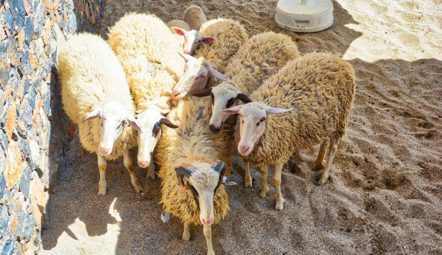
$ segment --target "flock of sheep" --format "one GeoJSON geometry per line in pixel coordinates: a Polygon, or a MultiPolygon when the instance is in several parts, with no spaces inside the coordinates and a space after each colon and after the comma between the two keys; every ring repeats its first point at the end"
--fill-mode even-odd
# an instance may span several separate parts
{"type": "Polygon", "coordinates": [[[276,190],[276,209],[283,210],[284,199],[281,193],[281,174],[283,166],[297,151],[321,144],[315,166],[316,170],[323,170],[317,183],[322,184],[327,181],[338,144],[345,131],[354,98],[355,88],[354,72],[350,64],[335,55],[328,53],[311,53],[300,56],[295,43],[286,35],[268,32],[249,37],[244,27],[232,19],[217,19],[208,21],[199,6],[191,6],[185,12],[183,21],[170,21],[168,26],[156,16],[147,14],[126,14],[110,29],[107,42],[98,36],[85,33],[75,35],[59,46],[58,66],[63,106],[69,118],[78,125],[81,144],[86,150],[97,153],[99,173],[98,195],[106,194],[106,161],[123,157],[132,185],[137,192],[142,193],[143,189],[135,173],[129,150],[138,145],[137,163],[141,168],[148,168],[147,175],[155,179],[154,157],[160,168],[158,175],[161,179],[161,203],[165,214],[177,217],[184,223],[183,240],[190,240],[189,224],[202,225],[207,244],[208,254],[214,254],[211,238],[211,226],[225,217],[230,209],[225,185],[236,184],[228,177],[233,171],[232,157],[237,149],[246,166],[244,179],[246,188],[252,186],[249,168],[250,164],[259,166],[261,177],[261,197],[265,198],[269,190],[267,179],[268,166],[273,164],[275,169],[273,183],[276,190]]]}

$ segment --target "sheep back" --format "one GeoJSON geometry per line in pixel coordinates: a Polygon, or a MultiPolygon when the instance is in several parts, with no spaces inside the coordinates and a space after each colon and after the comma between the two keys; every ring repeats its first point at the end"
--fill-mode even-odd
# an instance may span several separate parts
{"type": "Polygon", "coordinates": [[[218,18],[213,20],[208,21],[201,26],[200,30],[200,34],[204,36],[211,36],[216,38],[215,42],[211,44],[202,44],[200,48],[196,52],[196,57],[204,57],[212,65],[221,72],[224,72],[227,65],[227,61],[231,58],[248,39],[248,35],[244,27],[239,22],[229,19],[218,18]]]}
{"type": "Polygon", "coordinates": [[[185,64],[184,60],[179,54],[182,50],[180,45],[175,36],[165,23],[155,16],[143,14],[136,14],[132,13],[127,15],[122,18],[110,29],[108,42],[116,53],[126,72],[131,90],[137,105],[141,103],[138,101],[144,98],[155,98],[171,90],[183,74],[185,64]]]}
{"type": "Polygon", "coordinates": [[[280,33],[268,32],[255,35],[248,40],[244,44],[232,58],[226,69],[226,75],[233,78],[231,79],[243,93],[250,94],[260,86],[271,76],[276,73],[289,61],[299,57],[299,53],[296,44],[289,36],[280,33]]]}

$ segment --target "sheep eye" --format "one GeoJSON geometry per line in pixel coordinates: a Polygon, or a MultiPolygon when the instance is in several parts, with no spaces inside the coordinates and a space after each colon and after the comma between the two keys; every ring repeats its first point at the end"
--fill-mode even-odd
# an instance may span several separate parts
{"type": "Polygon", "coordinates": [[[232,98],[228,100],[226,106],[227,108],[231,108],[229,107],[233,106],[234,103],[236,98],[232,98]]]}
{"type": "Polygon", "coordinates": [[[152,131],[153,137],[157,137],[158,134],[160,130],[161,123],[159,122],[157,122],[154,126],[152,131]]]}
{"type": "Polygon", "coordinates": [[[244,120],[241,120],[241,123],[244,124],[244,120]]]}

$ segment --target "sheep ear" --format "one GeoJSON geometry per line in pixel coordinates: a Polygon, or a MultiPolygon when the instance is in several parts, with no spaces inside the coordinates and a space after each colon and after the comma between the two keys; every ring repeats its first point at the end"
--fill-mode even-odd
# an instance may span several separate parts
{"type": "Polygon", "coordinates": [[[180,184],[184,186],[188,186],[187,179],[191,176],[192,172],[188,169],[184,167],[179,167],[175,168],[177,178],[180,184]]]}
{"type": "Polygon", "coordinates": [[[237,99],[238,99],[244,103],[249,103],[253,101],[247,96],[247,95],[243,93],[239,93],[236,98],[237,99]]]}
{"type": "Polygon", "coordinates": [[[186,32],[185,30],[177,27],[171,27],[171,30],[178,35],[183,36],[185,36],[186,32]]]}
{"type": "Polygon", "coordinates": [[[269,107],[266,109],[266,113],[269,114],[278,114],[287,112],[292,110],[293,109],[288,109],[273,107],[269,107]]]}
{"type": "Polygon", "coordinates": [[[198,97],[203,97],[211,95],[212,88],[210,87],[208,88],[206,88],[198,92],[193,93],[192,95],[198,97]]]}
{"type": "Polygon", "coordinates": [[[86,121],[94,119],[98,117],[100,117],[100,109],[98,108],[88,114],[84,119],[83,121],[86,121]]]}
{"type": "Polygon", "coordinates": [[[242,107],[242,105],[238,105],[236,106],[234,106],[223,110],[221,111],[230,115],[237,114],[238,114],[242,107]]]}
{"type": "Polygon", "coordinates": [[[222,161],[218,161],[213,167],[213,168],[216,172],[221,173],[221,172],[224,168],[225,167],[225,163],[222,161]]]}
{"type": "Polygon", "coordinates": [[[160,120],[160,124],[163,124],[170,128],[178,128],[178,126],[172,123],[169,119],[165,118],[163,118],[160,120]]]}
{"type": "Polygon", "coordinates": [[[129,124],[131,127],[132,128],[137,131],[140,131],[141,129],[137,123],[135,119],[136,118],[130,117],[128,118],[127,119],[127,120],[129,124]]]}
{"type": "Polygon", "coordinates": [[[224,80],[225,81],[229,79],[229,77],[228,77],[214,68],[210,65],[208,64],[206,67],[211,75],[212,76],[221,80],[224,80]]]}
{"type": "Polygon", "coordinates": [[[202,36],[201,38],[201,42],[211,45],[212,44],[216,41],[216,38],[209,36],[202,36]]]}

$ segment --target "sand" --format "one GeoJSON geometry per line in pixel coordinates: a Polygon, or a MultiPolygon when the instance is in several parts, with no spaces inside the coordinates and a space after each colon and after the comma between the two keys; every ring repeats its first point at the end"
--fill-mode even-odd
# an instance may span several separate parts
{"type": "MultiPolygon", "coordinates": [[[[442,3],[436,0],[411,1],[353,0],[340,0],[335,3],[335,23],[331,29],[315,34],[296,34],[280,29],[273,20],[276,0],[248,0],[190,1],[157,0],[148,2],[139,0],[126,1],[115,0],[107,2],[102,33],[128,11],[150,12],[167,21],[181,17],[183,9],[191,3],[200,4],[209,18],[224,17],[238,19],[251,35],[270,30],[288,34],[296,41],[301,52],[330,51],[340,54],[354,65],[357,78],[357,92],[347,134],[340,145],[333,165],[331,179],[325,186],[314,186],[316,173],[310,170],[313,155],[304,153],[298,169],[286,169],[283,174],[282,190],[286,203],[283,212],[274,210],[274,188],[267,199],[260,199],[258,171],[253,170],[254,189],[243,189],[242,170],[237,167],[238,171],[233,178],[241,184],[229,189],[231,211],[225,220],[213,227],[214,249],[219,254],[442,254],[442,150],[441,141],[442,119],[442,3]]],[[[201,228],[192,228],[190,242],[181,241],[182,226],[176,218],[165,224],[160,221],[159,180],[143,180],[148,193],[143,198],[133,191],[127,174],[121,161],[108,164],[108,195],[101,197],[96,196],[98,176],[95,156],[90,154],[78,158],[72,153],[71,170],[61,174],[60,183],[51,190],[48,209],[49,221],[43,232],[43,254],[205,254],[206,247],[201,228]]],[[[146,172],[139,169],[140,179],[146,172]]]]}

